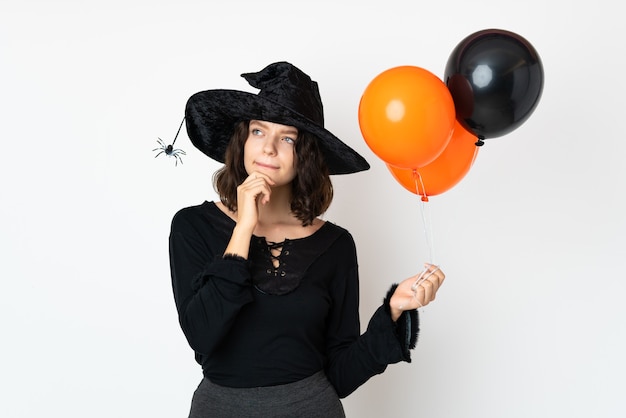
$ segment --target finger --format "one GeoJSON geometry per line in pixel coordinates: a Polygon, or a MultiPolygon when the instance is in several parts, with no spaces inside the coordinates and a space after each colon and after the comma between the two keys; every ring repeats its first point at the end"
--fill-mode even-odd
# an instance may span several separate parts
{"type": "Polygon", "coordinates": [[[414,276],[415,280],[411,287],[411,289],[412,291],[416,291],[422,280],[423,282],[426,271],[423,271],[418,274],[419,275],[414,276]]]}
{"type": "Polygon", "coordinates": [[[429,280],[425,280],[421,285],[421,286],[424,290],[424,295],[423,297],[424,305],[428,304],[429,302],[433,300],[434,294],[434,284],[429,280]]]}
{"type": "Polygon", "coordinates": [[[417,277],[417,279],[411,288],[411,290],[416,290],[419,285],[434,275],[438,268],[437,266],[436,269],[432,271],[429,271],[428,268],[427,268],[420,273],[417,277]]]}
{"type": "Polygon", "coordinates": [[[258,203],[265,204],[269,202],[271,193],[272,191],[271,187],[274,183],[270,178],[264,175],[259,175],[254,173],[245,180],[244,184],[245,190],[250,192],[254,197],[258,203]]]}
{"type": "Polygon", "coordinates": [[[436,279],[437,277],[438,287],[439,287],[442,285],[445,279],[445,275],[440,269],[435,275],[436,279]]]}
{"type": "Polygon", "coordinates": [[[433,285],[435,291],[438,289],[441,284],[440,280],[440,276],[439,276],[435,274],[431,274],[427,279],[427,281],[433,285]]]}
{"type": "Polygon", "coordinates": [[[425,269],[429,276],[435,274],[440,271],[440,270],[439,266],[427,263],[426,265],[425,263],[425,269]]]}
{"type": "Polygon", "coordinates": [[[269,183],[269,179],[251,174],[240,186],[241,190],[247,193],[251,193],[253,196],[257,197],[261,194],[268,196],[271,192],[271,186],[269,183]]]}
{"type": "Polygon", "coordinates": [[[417,308],[420,308],[426,306],[429,302],[428,298],[427,297],[427,291],[425,287],[421,285],[419,285],[417,289],[414,293],[414,299],[417,304],[417,308]]]}
{"type": "Polygon", "coordinates": [[[441,271],[440,267],[432,264],[425,264],[427,270],[429,271],[428,278],[432,277],[436,278],[438,285],[440,286],[445,278],[445,274],[441,271]]]}
{"type": "Polygon", "coordinates": [[[246,180],[250,179],[251,180],[262,180],[266,182],[270,185],[274,185],[275,183],[267,174],[260,172],[255,171],[251,173],[250,173],[247,179],[246,180]]]}

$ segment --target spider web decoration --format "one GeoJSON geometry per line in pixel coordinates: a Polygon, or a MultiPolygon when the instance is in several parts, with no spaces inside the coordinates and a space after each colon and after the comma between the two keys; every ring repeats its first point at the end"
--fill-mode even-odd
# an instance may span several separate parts
{"type": "Polygon", "coordinates": [[[155,158],[162,154],[175,159],[175,166],[177,166],[178,162],[183,163],[182,160],[181,155],[186,155],[186,152],[181,149],[176,149],[173,147],[185,120],[185,118],[183,118],[173,141],[171,145],[165,145],[164,141],[160,137],[158,140],[159,147],[152,150],[158,152],[155,156],[155,158]]]}

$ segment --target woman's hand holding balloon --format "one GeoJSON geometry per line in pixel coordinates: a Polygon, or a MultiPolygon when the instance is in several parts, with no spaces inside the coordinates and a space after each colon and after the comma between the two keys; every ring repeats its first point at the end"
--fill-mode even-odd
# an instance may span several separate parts
{"type": "Polygon", "coordinates": [[[437,266],[432,264],[426,264],[424,270],[417,275],[410,277],[399,284],[390,300],[391,315],[394,322],[396,321],[404,311],[420,308],[425,306],[434,300],[438,290],[445,280],[445,275],[441,269],[437,266]]]}

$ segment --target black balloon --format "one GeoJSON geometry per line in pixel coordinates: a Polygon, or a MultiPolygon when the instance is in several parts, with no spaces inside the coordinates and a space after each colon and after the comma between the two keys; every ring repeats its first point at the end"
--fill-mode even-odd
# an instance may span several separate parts
{"type": "Polygon", "coordinates": [[[481,139],[498,137],[509,133],[520,126],[532,113],[536,107],[542,94],[544,79],[543,68],[539,55],[528,41],[515,33],[496,29],[490,29],[477,32],[463,39],[456,47],[450,56],[445,69],[445,82],[454,100],[457,120],[467,129],[473,132],[481,139]]]}

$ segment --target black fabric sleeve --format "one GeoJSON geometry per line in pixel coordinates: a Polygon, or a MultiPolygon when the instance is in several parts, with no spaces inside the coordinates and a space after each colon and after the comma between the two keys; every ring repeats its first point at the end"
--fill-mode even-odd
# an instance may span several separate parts
{"type": "Polygon", "coordinates": [[[345,269],[339,268],[334,283],[333,293],[334,305],[329,322],[327,351],[329,359],[326,374],[341,398],[346,397],[373,376],[384,372],[387,366],[402,361],[410,362],[409,349],[415,346],[417,335],[417,311],[406,311],[397,322],[392,321],[389,305],[389,298],[395,288],[391,289],[381,306],[375,311],[368,324],[367,330],[361,335],[358,314],[359,283],[354,244],[351,240],[350,254],[338,254],[338,259],[350,259],[355,260],[351,267],[345,269]]]}
{"type": "Polygon", "coordinates": [[[182,210],[173,217],[169,241],[170,263],[173,291],[181,327],[191,347],[199,354],[209,355],[232,326],[235,318],[242,307],[253,300],[250,275],[247,262],[241,259],[230,257],[223,258],[218,237],[212,237],[199,232],[192,212],[182,210]]]}
{"type": "MultiPolygon", "coordinates": [[[[395,323],[394,326],[396,335],[402,347],[403,356],[405,361],[411,362],[410,353],[409,349],[413,349],[416,347],[419,331],[419,318],[417,309],[404,311],[395,323]]],[[[383,307],[387,315],[391,318],[391,313],[390,300],[399,284],[393,284],[389,290],[383,302],[383,307]]]]}

